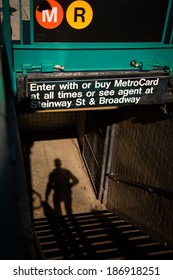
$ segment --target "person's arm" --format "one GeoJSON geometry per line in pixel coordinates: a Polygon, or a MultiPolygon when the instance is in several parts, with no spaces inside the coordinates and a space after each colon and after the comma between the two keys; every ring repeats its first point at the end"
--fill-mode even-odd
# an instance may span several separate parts
{"type": "Polygon", "coordinates": [[[48,183],[47,184],[45,196],[45,200],[48,201],[48,198],[51,191],[53,187],[52,182],[52,174],[50,174],[48,183]]]}
{"type": "Polygon", "coordinates": [[[69,174],[70,172],[69,176],[69,180],[71,187],[72,187],[78,184],[79,180],[78,181],[77,177],[75,177],[70,171],[69,174]]]}

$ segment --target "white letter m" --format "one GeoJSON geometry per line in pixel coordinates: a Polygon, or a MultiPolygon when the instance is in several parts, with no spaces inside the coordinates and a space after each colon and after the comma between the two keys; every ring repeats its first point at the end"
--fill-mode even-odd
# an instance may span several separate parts
{"type": "Polygon", "coordinates": [[[55,22],[56,24],[57,20],[58,13],[58,9],[57,7],[53,7],[51,11],[47,10],[43,10],[42,13],[42,22],[46,22],[46,18],[48,22],[55,22]]]}

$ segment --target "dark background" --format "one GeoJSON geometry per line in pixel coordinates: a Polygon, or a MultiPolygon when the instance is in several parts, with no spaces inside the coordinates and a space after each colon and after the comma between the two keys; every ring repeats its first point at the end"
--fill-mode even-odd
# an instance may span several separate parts
{"type": "MultiPolygon", "coordinates": [[[[161,42],[168,4],[168,0],[102,0],[86,0],[91,6],[93,10],[93,19],[90,25],[84,29],[78,30],[73,28],[67,23],[65,14],[68,6],[75,0],[57,0],[62,6],[64,10],[64,19],[60,26],[51,30],[42,28],[37,22],[35,18],[34,19],[34,40],[37,42],[161,42]]],[[[36,8],[39,4],[46,0],[36,0],[34,2],[34,18],[36,8]]]]}

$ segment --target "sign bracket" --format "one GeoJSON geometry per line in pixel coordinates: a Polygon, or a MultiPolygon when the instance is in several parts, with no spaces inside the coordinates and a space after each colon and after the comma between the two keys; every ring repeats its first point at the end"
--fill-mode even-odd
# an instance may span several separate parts
{"type": "Polygon", "coordinates": [[[58,71],[64,71],[64,66],[58,64],[54,64],[56,65],[49,63],[51,64],[42,64],[38,65],[28,64],[23,64],[22,67],[22,72],[24,76],[26,76],[28,72],[35,72],[50,73],[58,71]]]}
{"type": "Polygon", "coordinates": [[[136,60],[132,60],[130,63],[131,66],[140,70],[141,71],[147,71],[158,70],[162,70],[170,73],[169,74],[171,77],[172,70],[169,66],[163,63],[160,63],[154,64],[151,62],[137,62],[136,60]]]}

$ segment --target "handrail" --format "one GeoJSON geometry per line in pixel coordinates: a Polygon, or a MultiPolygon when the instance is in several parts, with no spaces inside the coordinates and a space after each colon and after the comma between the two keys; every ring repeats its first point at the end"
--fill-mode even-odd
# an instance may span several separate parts
{"type": "Polygon", "coordinates": [[[123,183],[129,186],[144,190],[150,193],[165,197],[166,198],[173,200],[173,192],[168,191],[163,189],[164,188],[152,186],[147,184],[145,184],[131,180],[126,179],[115,175],[112,173],[110,173],[106,175],[108,178],[113,180],[118,183],[123,183]]]}

